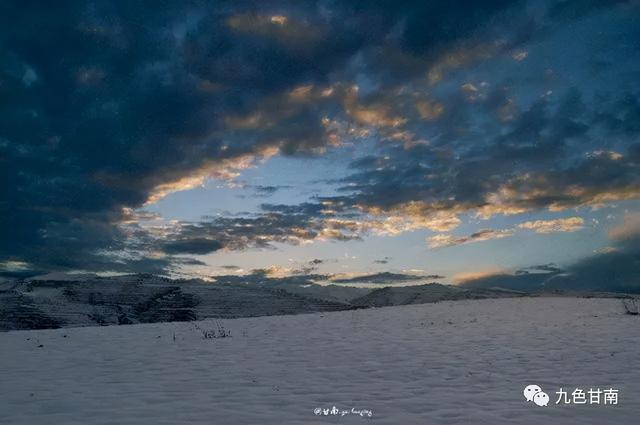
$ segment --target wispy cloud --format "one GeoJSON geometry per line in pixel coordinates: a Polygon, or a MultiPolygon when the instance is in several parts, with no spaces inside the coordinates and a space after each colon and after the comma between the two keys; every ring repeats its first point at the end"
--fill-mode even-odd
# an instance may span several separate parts
{"type": "Polygon", "coordinates": [[[531,230],[537,233],[544,234],[563,232],[573,232],[583,229],[584,219],[580,217],[571,217],[558,219],[529,221],[520,224],[513,228],[497,230],[491,229],[484,229],[466,236],[462,236],[458,237],[451,234],[438,234],[427,238],[428,247],[433,249],[484,241],[509,237],[515,234],[516,230],[521,229],[531,230]]]}
{"type": "Polygon", "coordinates": [[[499,239],[511,236],[513,235],[513,230],[505,229],[507,230],[500,230],[484,229],[466,236],[460,237],[456,237],[450,234],[440,234],[427,238],[428,246],[433,249],[466,244],[494,239],[499,239]]]}
{"type": "Polygon", "coordinates": [[[543,234],[559,232],[574,232],[582,229],[584,224],[584,219],[580,217],[569,217],[571,218],[566,218],[550,220],[543,220],[529,221],[519,224],[518,228],[530,230],[534,231],[534,232],[543,234]]]}

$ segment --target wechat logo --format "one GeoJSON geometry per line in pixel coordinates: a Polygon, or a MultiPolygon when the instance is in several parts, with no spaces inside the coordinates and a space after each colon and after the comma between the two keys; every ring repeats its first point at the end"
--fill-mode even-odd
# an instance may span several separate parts
{"type": "Polygon", "coordinates": [[[549,397],[547,393],[543,392],[541,387],[537,385],[529,385],[524,388],[523,394],[527,402],[533,401],[536,405],[542,407],[547,406],[549,401],[549,397]]]}

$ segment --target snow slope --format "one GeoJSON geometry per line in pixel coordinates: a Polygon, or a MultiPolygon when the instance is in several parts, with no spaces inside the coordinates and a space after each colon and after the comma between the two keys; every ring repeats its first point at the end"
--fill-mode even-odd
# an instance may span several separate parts
{"type": "Polygon", "coordinates": [[[544,298],[517,298],[462,301],[326,313],[196,322],[9,332],[0,334],[0,424],[235,424],[483,424],[635,424],[640,410],[640,317],[625,315],[618,299],[544,298]],[[619,390],[618,406],[555,406],[557,388],[613,387],[619,390]],[[552,398],[548,407],[538,407],[523,400],[522,391],[526,384],[539,384],[552,398]],[[372,409],[371,419],[355,416],[314,416],[313,408],[334,406],[340,409],[372,409]],[[232,337],[203,339],[201,329],[220,336],[219,323],[232,337]]]}

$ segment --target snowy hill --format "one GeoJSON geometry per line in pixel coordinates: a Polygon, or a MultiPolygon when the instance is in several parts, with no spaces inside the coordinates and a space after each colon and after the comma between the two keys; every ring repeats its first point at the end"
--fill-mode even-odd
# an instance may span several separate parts
{"type": "Polygon", "coordinates": [[[0,286],[0,330],[39,329],[66,327],[201,320],[208,318],[233,318],[347,310],[358,308],[463,299],[492,298],[524,295],[516,292],[484,289],[464,289],[447,285],[433,284],[404,287],[362,288],[335,284],[319,285],[304,277],[292,277],[277,279],[263,277],[223,276],[213,283],[197,279],[174,280],[147,274],[110,277],[84,276],[62,280],[38,279],[29,281],[3,282],[0,286]]]}
{"type": "Polygon", "coordinates": [[[4,286],[0,293],[0,330],[57,328],[61,327],[185,321],[214,317],[221,318],[258,316],[352,309],[351,305],[333,300],[304,296],[275,287],[234,283],[209,283],[198,280],[174,280],[148,275],[132,275],[128,276],[65,281],[43,280],[27,281],[4,286]]]}
{"type": "Polygon", "coordinates": [[[0,382],[0,423],[13,425],[122,424],[284,425],[293,424],[541,424],[634,424],[640,409],[640,359],[637,349],[640,339],[639,316],[625,315],[619,299],[513,298],[508,299],[473,300],[289,316],[211,320],[206,321],[0,333],[0,362],[3,372],[0,382]],[[618,405],[555,405],[559,388],[596,387],[619,390],[618,405]],[[523,388],[530,384],[540,385],[551,397],[548,407],[539,407],[523,398],[523,388]],[[349,414],[342,417],[315,415],[314,409],[335,407],[340,410],[371,410],[372,418],[349,414]]]}

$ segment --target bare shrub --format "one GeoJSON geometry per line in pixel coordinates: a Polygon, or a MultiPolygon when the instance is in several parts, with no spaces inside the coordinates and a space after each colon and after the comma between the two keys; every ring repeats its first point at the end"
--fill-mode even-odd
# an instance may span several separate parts
{"type": "Polygon", "coordinates": [[[633,315],[639,315],[640,313],[640,300],[639,300],[635,298],[629,298],[621,300],[625,309],[626,314],[633,315]]]}
{"type": "Polygon", "coordinates": [[[196,323],[194,323],[194,328],[202,334],[202,339],[215,339],[231,337],[231,331],[225,329],[223,324],[219,320],[215,320],[214,324],[216,324],[214,328],[205,329],[201,327],[196,323]]]}

